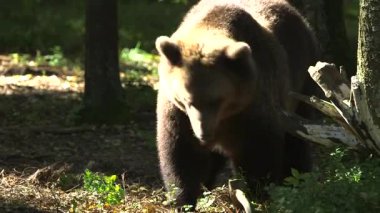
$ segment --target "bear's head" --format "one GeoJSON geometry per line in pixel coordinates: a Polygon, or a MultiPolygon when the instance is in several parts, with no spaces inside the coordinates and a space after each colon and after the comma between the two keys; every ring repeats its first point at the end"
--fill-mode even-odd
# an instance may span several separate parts
{"type": "Polygon", "coordinates": [[[161,57],[159,67],[160,89],[168,98],[172,102],[180,109],[186,113],[190,121],[195,136],[203,143],[207,143],[215,140],[215,133],[220,123],[224,120],[242,111],[248,107],[254,97],[255,83],[257,76],[256,66],[249,45],[243,42],[239,42],[229,39],[217,39],[206,42],[191,42],[182,40],[178,40],[164,36],[159,36],[156,41],[156,47],[161,57]]]}

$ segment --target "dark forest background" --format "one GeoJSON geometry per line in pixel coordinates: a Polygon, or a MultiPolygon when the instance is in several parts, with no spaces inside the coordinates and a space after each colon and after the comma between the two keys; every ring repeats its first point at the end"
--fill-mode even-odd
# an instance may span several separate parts
{"type": "MultiPolygon", "coordinates": [[[[8,53],[13,52],[34,54],[39,51],[44,54],[51,53],[52,49],[60,46],[65,56],[73,59],[77,59],[83,57],[83,46],[85,27],[84,29],[85,8],[84,1],[79,1],[63,0],[59,1],[39,0],[19,0],[13,1],[1,0],[0,5],[0,25],[2,29],[0,32],[0,53],[8,53]]],[[[168,35],[173,32],[183,16],[190,6],[197,1],[175,0],[141,0],[137,1],[129,0],[121,0],[118,5],[119,19],[119,48],[127,47],[131,48],[139,44],[141,48],[147,51],[153,51],[155,38],[159,35],[168,35]]],[[[355,54],[357,41],[358,0],[344,0],[344,7],[343,11],[347,32],[347,36],[350,42],[351,54],[355,54]]]]}

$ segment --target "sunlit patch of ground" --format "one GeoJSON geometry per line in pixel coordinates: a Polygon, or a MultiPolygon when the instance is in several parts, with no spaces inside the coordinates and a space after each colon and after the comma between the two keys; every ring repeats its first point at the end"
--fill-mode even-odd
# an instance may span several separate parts
{"type": "MultiPolygon", "coordinates": [[[[148,73],[144,76],[138,76],[136,72],[125,73],[121,75],[126,93],[127,101],[130,100],[131,111],[135,114],[130,121],[122,125],[78,125],[74,123],[76,108],[80,105],[84,87],[83,76],[76,74],[69,75],[56,68],[49,75],[36,69],[36,73],[29,74],[21,73],[2,75],[0,71],[0,212],[168,212],[171,207],[163,205],[166,198],[159,172],[155,144],[155,91],[152,87],[157,81],[157,76],[148,73]],[[82,176],[85,168],[107,175],[116,174],[125,191],[125,199],[118,205],[99,204],[99,198],[94,194],[84,190],[82,176]]],[[[226,186],[208,194],[197,209],[202,212],[236,212],[235,208],[231,204],[226,186]]],[[[3,63],[2,71],[7,71],[3,63]]]]}
{"type": "Polygon", "coordinates": [[[84,84],[82,80],[75,76],[68,76],[58,77],[54,75],[50,76],[34,76],[30,74],[28,75],[4,76],[0,76],[0,94],[6,95],[10,95],[24,92],[26,92],[22,90],[34,90],[39,92],[40,94],[47,91],[52,92],[72,92],[79,93],[83,92],[84,84]]]}
{"type": "MultiPolygon", "coordinates": [[[[165,197],[162,189],[154,189],[146,187],[140,184],[130,184],[124,186],[126,194],[124,201],[117,205],[99,205],[99,199],[93,194],[81,189],[79,185],[67,190],[62,190],[59,185],[59,179],[46,180],[43,182],[35,178],[33,174],[29,175],[25,174],[8,173],[3,170],[0,175],[0,190],[3,194],[0,198],[0,210],[8,212],[95,212],[140,212],[152,210],[169,210],[161,205],[165,197]]],[[[37,178],[46,178],[48,174],[44,174],[37,178]]]]}

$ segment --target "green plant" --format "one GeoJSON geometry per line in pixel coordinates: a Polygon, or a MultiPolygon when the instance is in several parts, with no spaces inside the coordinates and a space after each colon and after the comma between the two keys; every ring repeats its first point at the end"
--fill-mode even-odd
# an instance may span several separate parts
{"type": "Polygon", "coordinates": [[[86,168],[83,179],[84,183],[84,189],[94,194],[100,198],[101,204],[113,205],[120,204],[124,198],[125,193],[124,189],[119,185],[121,184],[116,184],[117,176],[115,175],[107,176],[92,172],[86,168]]]}
{"type": "Polygon", "coordinates": [[[301,174],[295,170],[292,171],[292,176],[285,179],[285,186],[273,186],[269,187],[269,191],[272,201],[269,208],[271,212],[317,212],[321,213],[326,212],[380,212],[380,193],[378,190],[380,187],[380,160],[371,156],[364,159],[360,159],[356,156],[344,149],[337,149],[325,158],[318,170],[307,174],[301,174]]]}
{"type": "Polygon", "coordinates": [[[310,178],[310,173],[301,173],[297,170],[293,168],[291,170],[291,176],[288,177],[284,179],[284,184],[288,186],[296,187],[300,186],[300,184],[310,178]]]}
{"type": "Polygon", "coordinates": [[[120,59],[126,62],[137,63],[150,63],[154,60],[156,56],[141,49],[141,44],[139,41],[134,48],[123,48],[120,54],[120,59]]]}
{"type": "Polygon", "coordinates": [[[56,47],[51,48],[49,52],[49,54],[42,54],[41,51],[36,51],[35,55],[19,53],[15,53],[9,54],[10,58],[11,58],[11,62],[13,65],[34,67],[43,66],[57,67],[62,72],[63,72],[69,68],[73,71],[78,71],[80,68],[80,63],[77,61],[73,61],[68,59],[64,54],[60,46],[54,46],[56,47]]]}
{"type": "Polygon", "coordinates": [[[134,48],[125,48],[121,50],[120,55],[120,61],[128,66],[126,67],[147,72],[155,72],[157,66],[158,60],[158,56],[154,54],[152,54],[142,49],[141,48],[141,44],[139,41],[134,48]]]}
{"type": "Polygon", "coordinates": [[[60,176],[57,182],[58,187],[59,187],[64,190],[68,190],[73,188],[77,185],[80,180],[80,175],[72,174],[65,174],[61,176],[60,176]]]}
{"type": "Polygon", "coordinates": [[[138,44],[133,48],[123,48],[120,54],[121,70],[124,70],[122,77],[123,82],[137,86],[142,85],[151,84],[156,81],[157,77],[158,56],[154,54],[149,53],[145,51],[140,48],[140,43],[136,43],[138,44]]]}
{"type": "Polygon", "coordinates": [[[198,209],[206,210],[210,210],[210,209],[214,203],[216,199],[216,196],[209,191],[205,191],[202,197],[198,199],[197,206],[198,209]]]}
{"type": "Polygon", "coordinates": [[[25,54],[13,53],[11,55],[10,53],[11,61],[14,64],[22,65],[26,65],[29,62],[31,57],[30,56],[30,55],[25,54]]]}
{"type": "MultiPolygon", "coordinates": [[[[51,49],[51,54],[41,56],[39,52],[38,51],[37,56],[39,56],[40,56],[41,64],[46,64],[50,66],[62,66],[67,65],[67,61],[63,54],[61,47],[57,46],[56,46],[51,49]]],[[[40,57],[36,57],[38,58],[40,57]]]]}
{"type": "Polygon", "coordinates": [[[163,201],[163,205],[168,206],[174,206],[176,204],[176,200],[175,197],[179,192],[180,189],[173,184],[171,186],[170,184],[169,190],[167,190],[165,194],[166,199],[167,200],[163,201]]]}

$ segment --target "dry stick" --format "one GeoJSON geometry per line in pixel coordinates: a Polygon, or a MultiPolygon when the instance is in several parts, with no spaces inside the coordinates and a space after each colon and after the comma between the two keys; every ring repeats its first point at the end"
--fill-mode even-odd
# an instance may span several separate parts
{"type": "Polygon", "coordinates": [[[335,105],[331,103],[313,96],[310,97],[292,92],[289,94],[296,99],[305,103],[320,111],[321,112],[331,118],[336,122],[343,126],[344,128],[348,130],[353,134],[355,135],[355,133],[352,129],[342,117],[340,112],[337,109],[335,105]]]}
{"type": "Polygon", "coordinates": [[[339,112],[334,104],[318,98],[314,96],[310,97],[296,93],[292,92],[291,91],[290,96],[309,105],[318,110],[327,116],[331,118],[340,125],[331,124],[327,124],[324,122],[313,121],[307,120],[290,113],[285,113],[288,118],[285,118],[285,120],[292,120],[293,126],[296,122],[296,129],[293,128],[292,134],[294,134],[294,130],[298,130],[295,134],[312,142],[318,143],[326,146],[330,146],[335,145],[338,141],[356,149],[359,149],[358,145],[360,145],[355,137],[356,133],[346,121],[342,117],[340,112],[339,112]],[[301,131],[302,127],[305,127],[304,131],[301,131]]]}
{"type": "Polygon", "coordinates": [[[287,132],[291,134],[302,138],[308,141],[329,147],[336,145],[338,143],[343,143],[351,147],[355,148],[358,143],[356,137],[351,134],[347,134],[347,131],[341,126],[337,124],[333,123],[327,123],[323,121],[313,121],[301,118],[295,114],[286,112],[282,112],[281,116],[282,120],[285,125],[287,132]]]}
{"type": "Polygon", "coordinates": [[[247,189],[247,187],[244,181],[240,179],[232,179],[234,180],[229,180],[229,191],[231,199],[235,206],[239,209],[243,208],[246,213],[250,213],[253,212],[252,209],[252,207],[249,200],[243,191],[243,190],[247,189]]]}
{"type": "Polygon", "coordinates": [[[344,69],[341,68],[341,73],[339,73],[335,65],[322,62],[318,62],[316,65],[309,68],[309,72],[314,81],[321,87],[324,92],[326,97],[330,99],[336,109],[344,121],[343,125],[347,130],[355,135],[360,145],[377,154],[380,155],[380,129],[376,127],[370,114],[369,109],[365,100],[363,91],[361,87],[361,83],[354,76],[352,79],[351,90],[349,85],[344,69]]]}
{"type": "Polygon", "coordinates": [[[252,213],[251,205],[249,201],[245,195],[245,194],[242,190],[238,189],[237,189],[235,191],[236,200],[237,199],[243,207],[245,212],[246,213],[252,213]]]}

